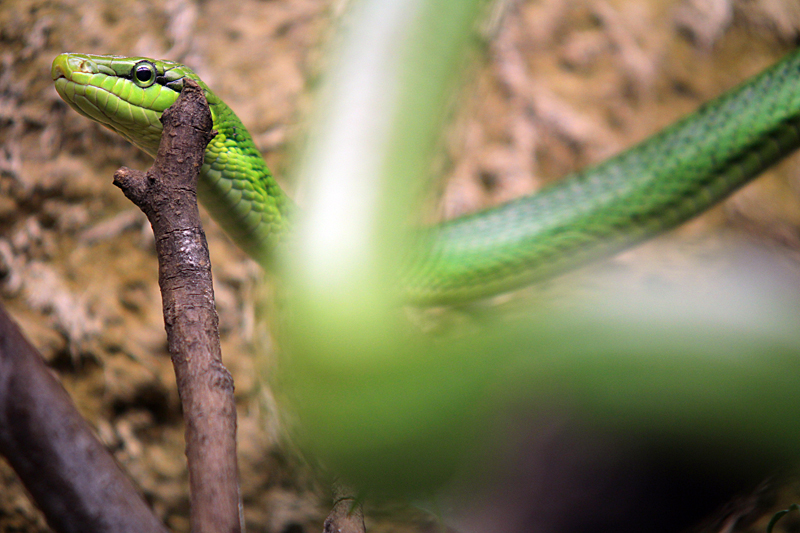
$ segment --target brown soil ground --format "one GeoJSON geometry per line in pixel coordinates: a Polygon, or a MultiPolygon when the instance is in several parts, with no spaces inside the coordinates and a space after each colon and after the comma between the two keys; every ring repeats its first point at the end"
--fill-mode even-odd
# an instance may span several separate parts
{"type": "MultiPolygon", "coordinates": [[[[151,232],[143,216],[110,184],[113,171],[122,164],[146,169],[147,159],[117,137],[74,113],[57,97],[48,74],[53,57],[63,51],[168,57],[191,65],[244,120],[278,177],[283,174],[291,141],[302,132],[308,89],[316,75],[340,3],[329,0],[202,0],[3,0],[0,4],[0,294],[5,305],[58,374],[81,411],[173,531],[188,531],[188,494],[179,403],[165,343],[151,232]]],[[[507,0],[504,15],[491,30],[486,56],[447,136],[442,216],[452,216],[524,194],[570,171],[607,157],[662,127],[781,57],[800,36],[800,5],[794,0],[507,0]]],[[[324,492],[282,451],[268,418],[269,394],[257,378],[258,358],[270,350],[257,317],[260,270],[209,222],[207,226],[212,255],[225,361],[234,376],[239,407],[240,457],[246,520],[250,531],[289,532],[320,530],[328,506],[324,492]]],[[[666,237],[694,247],[712,246],[721,234],[735,232],[766,243],[795,261],[800,247],[800,159],[794,157],[705,215],[666,237]]],[[[0,461],[0,531],[47,531],[46,525],[8,466],[0,461]]],[[[662,262],[680,261],[654,243],[642,246],[633,254],[662,262]]],[[[372,531],[419,530],[424,526],[371,519],[372,531]]],[[[797,491],[788,486],[776,508],[792,501],[797,491]]],[[[764,531],[763,519],[747,531],[764,531]]]]}

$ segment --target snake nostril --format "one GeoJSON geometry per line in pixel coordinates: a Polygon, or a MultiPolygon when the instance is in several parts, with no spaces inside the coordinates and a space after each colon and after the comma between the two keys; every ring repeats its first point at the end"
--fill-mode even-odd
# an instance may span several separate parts
{"type": "Polygon", "coordinates": [[[92,59],[84,57],[69,57],[67,64],[67,69],[72,72],[77,73],[96,74],[99,70],[97,64],[92,59]]]}

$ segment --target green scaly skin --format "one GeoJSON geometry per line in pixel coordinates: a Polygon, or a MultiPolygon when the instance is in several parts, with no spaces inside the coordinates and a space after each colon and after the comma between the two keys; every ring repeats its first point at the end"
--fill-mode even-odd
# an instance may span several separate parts
{"type": "MultiPolygon", "coordinates": [[[[573,175],[533,195],[429,228],[421,233],[419,247],[403,276],[410,301],[423,304],[455,303],[508,291],[614,252],[684,222],[724,198],[800,145],[800,50],[650,138],[602,164],[573,175]]],[[[170,61],[61,53],[53,62],[52,74],[59,95],[78,112],[112,129],[151,155],[155,155],[161,132],[160,114],[177,99],[184,78],[196,79],[206,93],[218,135],[207,148],[198,191],[202,202],[235,242],[264,265],[269,263],[274,247],[286,236],[293,204],[278,186],[239,119],[189,68],[170,61]],[[136,71],[153,67],[153,79],[137,80],[136,71]]]]}

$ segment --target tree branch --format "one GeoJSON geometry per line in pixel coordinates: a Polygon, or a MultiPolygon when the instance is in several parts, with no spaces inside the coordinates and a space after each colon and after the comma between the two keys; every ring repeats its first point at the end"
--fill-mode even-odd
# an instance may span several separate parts
{"type": "Polygon", "coordinates": [[[25,338],[11,318],[0,306],[0,450],[22,481],[37,506],[44,514],[50,527],[60,533],[81,533],[89,531],[96,533],[164,533],[168,532],[148,507],[137,490],[78,412],[65,390],[47,367],[42,357],[25,338]]]}
{"type": "Polygon", "coordinates": [[[222,363],[209,255],[197,208],[196,187],[205,148],[214,135],[211,131],[212,119],[202,91],[193,81],[186,80],[180,99],[161,116],[164,129],[156,161],[146,173],[122,168],[115,173],[114,182],[147,216],[153,228],[159,260],[159,282],[162,292],[164,319],[180,397],[186,422],[186,451],[190,478],[192,531],[196,533],[239,532],[243,530],[236,455],[236,414],[231,376],[222,363]]]}

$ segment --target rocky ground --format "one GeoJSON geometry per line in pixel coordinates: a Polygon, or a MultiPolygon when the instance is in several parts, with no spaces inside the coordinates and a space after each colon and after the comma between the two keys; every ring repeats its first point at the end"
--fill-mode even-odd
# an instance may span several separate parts
{"type": "MultiPolygon", "coordinates": [[[[63,51],[166,57],[190,64],[244,120],[278,177],[285,174],[292,141],[302,133],[312,85],[321,68],[330,30],[345,2],[318,0],[265,1],[3,0],[0,4],[0,293],[4,304],[58,374],[77,405],[172,530],[188,531],[188,495],[179,404],[165,343],[151,232],[143,216],[110,184],[113,171],[122,164],[145,168],[149,161],[124,141],[73,112],[56,95],[49,75],[51,59],[63,51]]],[[[486,54],[447,131],[440,216],[450,217],[527,193],[568,172],[605,158],[664,126],[779,58],[800,38],[800,5],[793,0],[509,0],[499,3],[497,19],[485,28],[486,54]]],[[[208,226],[225,361],[234,376],[239,407],[240,457],[246,520],[251,531],[292,532],[319,530],[328,508],[324,493],[281,447],[270,417],[270,394],[256,377],[270,346],[258,313],[260,271],[210,221],[208,226]]],[[[692,250],[713,247],[720,235],[736,233],[769,245],[795,262],[800,244],[800,159],[794,157],[705,215],[666,237],[615,260],[624,262],[644,258],[660,265],[682,260],[659,243],[679,241],[692,250]]],[[[0,531],[47,531],[46,526],[9,467],[0,461],[0,531]]],[[[424,528],[373,517],[368,523],[374,531],[424,528]]],[[[800,496],[788,485],[775,509],[800,496]]],[[[764,519],[746,531],[764,531],[764,519]]]]}

